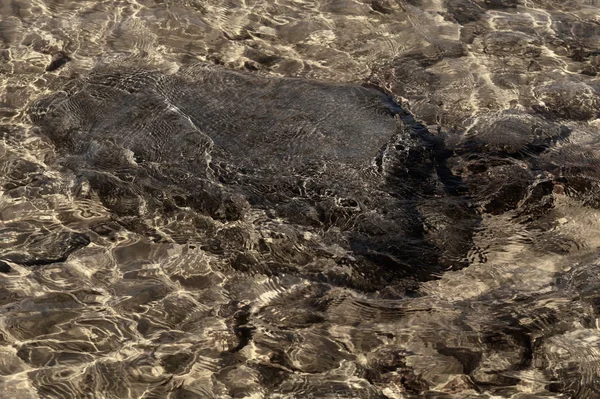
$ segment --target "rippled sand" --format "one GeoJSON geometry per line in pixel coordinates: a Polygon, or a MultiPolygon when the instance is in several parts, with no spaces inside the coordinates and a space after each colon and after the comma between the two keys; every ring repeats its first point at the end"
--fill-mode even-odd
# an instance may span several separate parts
{"type": "MultiPolygon", "coordinates": [[[[0,396],[8,398],[264,398],[388,398],[427,397],[594,398],[600,396],[599,314],[600,142],[600,4],[594,0],[552,1],[523,0],[235,1],[95,1],[3,0],[0,4],[0,233],[0,396]],[[287,215],[274,216],[262,207],[251,207],[246,215],[231,221],[184,207],[171,213],[148,208],[135,215],[117,210],[127,202],[104,195],[93,182],[82,178],[60,147],[32,121],[30,106],[39,100],[78,87],[94,71],[144,69],[171,76],[200,63],[268,78],[295,77],[341,86],[366,84],[384,91],[415,116],[418,125],[444,144],[444,167],[461,181],[460,191],[446,197],[436,181],[418,208],[424,237],[442,252],[444,270],[416,279],[406,275],[387,285],[353,267],[356,253],[344,245],[345,224],[318,220],[311,228],[287,215]],[[452,213],[455,200],[470,211],[452,213]]],[[[334,205],[351,213],[353,204],[334,205]]],[[[350,174],[331,175],[344,181],[350,174]]],[[[105,169],[116,174],[112,162],[105,169]]]]}

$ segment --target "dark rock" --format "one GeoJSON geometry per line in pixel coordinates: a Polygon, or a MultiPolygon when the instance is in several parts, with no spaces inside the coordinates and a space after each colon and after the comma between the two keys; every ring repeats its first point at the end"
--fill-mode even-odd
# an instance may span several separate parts
{"type": "Polygon", "coordinates": [[[14,263],[21,264],[27,266],[39,266],[66,261],[69,255],[76,250],[86,246],[90,243],[90,239],[86,235],[73,232],[59,232],[57,233],[38,234],[29,238],[23,246],[19,247],[17,251],[12,251],[0,256],[4,259],[14,263]]]}
{"type": "Polygon", "coordinates": [[[46,67],[46,71],[49,72],[55,71],[64,65],[72,59],[69,56],[63,52],[57,52],[53,55],[51,63],[46,67]]]}
{"type": "MultiPolygon", "coordinates": [[[[457,234],[462,244],[450,245],[442,237],[451,225],[466,233],[476,217],[459,197],[447,215],[436,217],[440,207],[426,205],[457,184],[439,156],[444,145],[386,95],[376,89],[350,85],[330,84],[298,79],[275,79],[202,66],[169,76],[149,71],[101,71],[71,83],[68,90],[38,101],[31,109],[31,118],[67,158],[66,164],[87,180],[103,201],[128,227],[144,213],[168,215],[185,207],[224,222],[245,222],[248,213],[258,209],[272,217],[271,238],[256,241],[261,270],[275,274],[292,270],[319,280],[356,285],[368,289],[389,284],[398,279],[426,280],[450,266],[439,258],[456,259],[469,241],[469,234],[457,234]],[[301,250],[297,242],[306,229],[340,229],[332,244],[353,253],[356,277],[314,267],[318,259],[326,259],[317,242],[306,242],[301,250]],[[429,230],[425,233],[421,211],[426,209],[429,230]]],[[[219,233],[212,237],[210,246],[218,253],[237,253],[233,266],[239,270],[252,270],[256,266],[241,254],[247,250],[248,240],[231,240],[219,233]]],[[[333,262],[347,262],[343,257],[333,262]]]]}
{"type": "Polygon", "coordinates": [[[487,8],[494,9],[515,8],[516,8],[518,4],[518,0],[484,0],[484,3],[487,8]]]}
{"type": "Polygon", "coordinates": [[[487,34],[483,40],[486,53],[498,56],[513,56],[536,57],[540,55],[542,51],[541,47],[541,43],[538,39],[520,32],[494,31],[487,34]]]}
{"type": "Polygon", "coordinates": [[[3,274],[9,273],[13,270],[6,262],[2,261],[0,261],[0,273],[5,273],[3,274]]]}
{"type": "Polygon", "coordinates": [[[537,99],[543,102],[543,106],[536,107],[539,111],[550,116],[567,119],[580,120],[587,120],[597,118],[599,114],[600,106],[600,97],[598,89],[595,88],[582,82],[561,81],[549,83],[536,88],[534,91],[537,99]]]}
{"type": "Polygon", "coordinates": [[[485,9],[480,6],[472,0],[446,0],[445,4],[448,10],[448,12],[458,23],[462,25],[475,21],[479,20],[484,13],[485,13],[485,9]]]}
{"type": "Polygon", "coordinates": [[[395,6],[393,2],[389,0],[372,0],[371,3],[371,8],[375,11],[379,12],[383,14],[390,14],[394,12],[395,8],[395,6]]]}
{"type": "Polygon", "coordinates": [[[547,148],[554,142],[566,138],[569,133],[567,128],[558,124],[550,122],[538,116],[510,109],[478,117],[473,125],[469,129],[461,146],[464,148],[469,147],[471,151],[515,154],[526,150],[530,151],[539,152],[547,148]]]}

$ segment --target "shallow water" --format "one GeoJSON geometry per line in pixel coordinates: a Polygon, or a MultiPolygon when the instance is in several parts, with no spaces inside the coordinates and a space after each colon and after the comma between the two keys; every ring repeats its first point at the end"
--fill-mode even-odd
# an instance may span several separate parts
{"type": "Polygon", "coordinates": [[[594,0],[554,1],[503,0],[243,1],[94,1],[5,0],[0,3],[0,297],[0,396],[8,398],[229,398],[405,398],[423,396],[437,398],[600,398],[599,310],[600,144],[600,3],[594,0]],[[161,133],[167,136],[157,148],[150,145],[161,133]]]}

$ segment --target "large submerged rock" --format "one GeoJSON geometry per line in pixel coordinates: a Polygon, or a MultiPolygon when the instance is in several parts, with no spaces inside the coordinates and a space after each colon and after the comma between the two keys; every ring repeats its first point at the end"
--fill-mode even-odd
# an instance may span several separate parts
{"type": "Polygon", "coordinates": [[[459,268],[476,218],[461,197],[455,195],[459,183],[444,165],[442,145],[385,94],[375,88],[292,79],[270,78],[199,65],[170,75],[146,70],[98,71],[75,81],[62,91],[36,102],[29,111],[33,121],[63,154],[64,164],[90,186],[123,223],[160,216],[168,218],[185,209],[208,216],[215,224],[205,228],[212,244],[205,247],[228,258],[233,267],[270,273],[293,272],[334,283],[350,284],[368,289],[430,279],[449,267],[459,268]]]}

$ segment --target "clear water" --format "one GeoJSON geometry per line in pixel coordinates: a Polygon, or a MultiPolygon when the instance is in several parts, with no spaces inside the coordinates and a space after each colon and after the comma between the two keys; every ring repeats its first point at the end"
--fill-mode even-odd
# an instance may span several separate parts
{"type": "MultiPolygon", "coordinates": [[[[0,17],[0,396],[8,398],[493,398],[600,398],[600,263],[597,249],[600,245],[600,119],[600,4],[595,0],[551,1],[526,0],[220,1],[91,1],[1,0],[0,17]],[[139,74],[176,77],[207,64],[226,76],[234,69],[250,82],[247,87],[227,79],[208,85],[210,96],[195,88],[193,79],[176,90],[201,99],[222,98],[215,114],[233,119],[225,125],[241,132],[249,117],[268,114],[257,88],[293,76],[288,93],[300,90],[289,104],[299,104],[297,114],[309,119],[323,111],[326,127],[345,122],[360,135],[371,128],[378,141],[391,121],[351,104],[377,86],[416,118],[404,113],[393,120],[443,144],[443,168],[399,182],[388,180],[383,192],[362,164],[379,141],[351,142],[340,150],[341,141],[318,141],[302,141],[287,155],[275,156],[250,137],[247,151],[219,130],[219,123],[202,125],[199,110],[187,112],[194,127],[217,126],[205,132],[225,153],[237,173],[261,165],[238,184],[224,178],[218,185],[248,195],[255,186],[264,200],[267,191],[297,177],[318,184],[287,202],[276,196],[270,203],[250,200],[244,214],[226,218],[179,204],[169,211],[148,187],[132,196],[102,188],[90,173],[101,171],[121,179],[119,151],[133,146],[126,138],[147,128],[132,125],[131,112],[139,110],[142,122],[169,114],[145,112],[127,95],[98,100],[97,123],[79,131],[91,135],[108,132],[116,150],[85,157],[49,134],[47,120],[39,116],[40,102],[65,94],[89,99],[89,79],[122,84],[125,71],[137,70],[127,84],[153,87],[139,74]],[[382,214],[383,243],[370,258],[352,240],[365,215],[382,214]],[[462,183],[452,194],[443,185],[444,170],[462,183]],[[309,221],[315,203],[332,212],[309,221]],[[312,98],[301,89],[316,84],[324,90],[312,98]],[[417,236],[398,233],[420,226],[417,236]],[[305,159],[317,162],[302,169],[305,159]],[[385,251],[400,247],[394,257],[385,251]]],[[[165,180],[150,180],[162,194],[193,191],[192,182],[164,188],[165,180]]],[[[91,115],[89,110],[60,108],[58,134],[72,115],[91,115]]],[[[135,178],[130,187],[143,187],[135,178]]]]}

